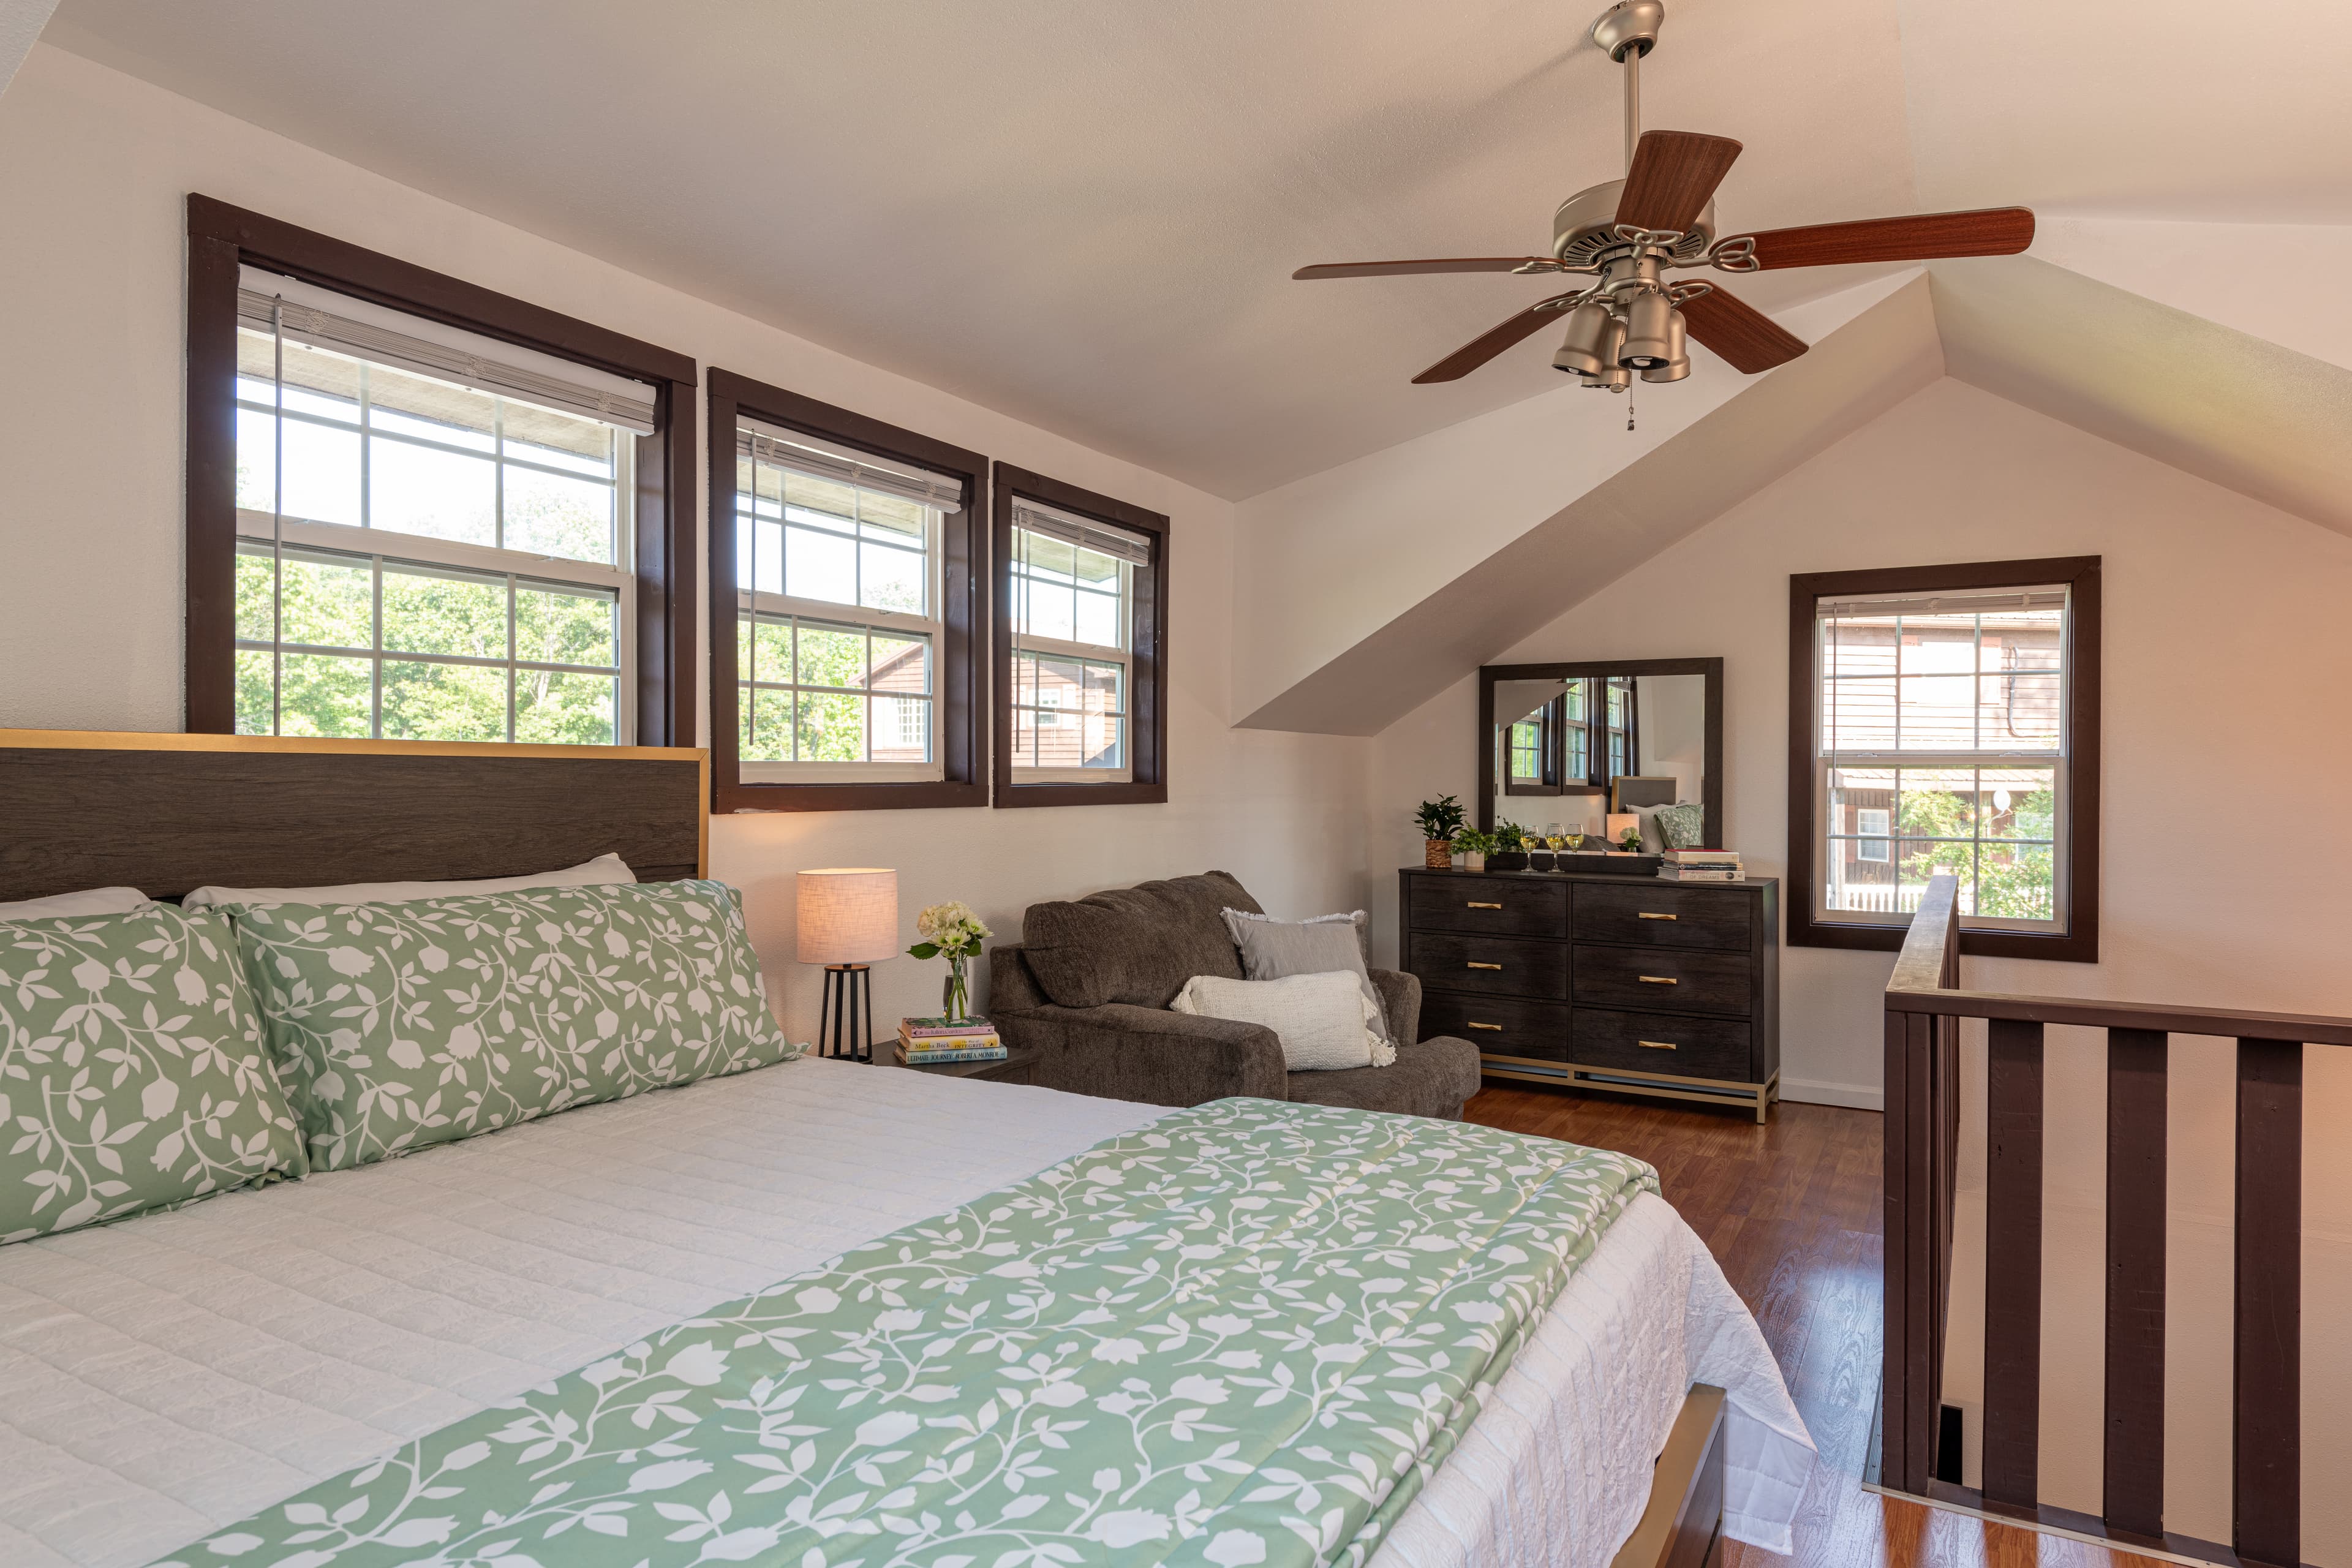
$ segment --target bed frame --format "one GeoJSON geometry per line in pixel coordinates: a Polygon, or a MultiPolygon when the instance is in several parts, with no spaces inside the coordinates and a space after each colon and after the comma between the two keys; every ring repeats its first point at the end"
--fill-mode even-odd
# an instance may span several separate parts
{"type": "Polygon", "coordinates": [[[1725,1489],[1723,1423],[1724,1390],[1711,1384],[1693,1384],[1657,1461],[1649,1502],[1638,1524],[1612,1560],[1612,1568],[1720,1568],[1724,1545],[1721,1531],[1725,1489]]]}
{"type": "Polygon", "coordinates": [[[362,881],[462,879],[536,874],[617,852],[645,882],[708,874],[709,757],[704,749],[393,742],[169,733],[0,730],[0,902],[122,884],[157,898],[177,898],[200,886],[298,887],[362,881]]]}
{"type": "MultiPolygon", "coordinates": [[[[535,874],[617,852],[643,881],[708,875],[709,763],[704,749],[414,742],[171,733],[0,730],[0,902],[121,884],[155,898],[177,898],[202,885],[299,887],[357,881],[460,879],[535,874]]],[[[1694,1384],[1658,1458],[1647,1508],[1612,1568],[1716,1568],[1722,1557],[1724,1390],[1694,1384]]]]}

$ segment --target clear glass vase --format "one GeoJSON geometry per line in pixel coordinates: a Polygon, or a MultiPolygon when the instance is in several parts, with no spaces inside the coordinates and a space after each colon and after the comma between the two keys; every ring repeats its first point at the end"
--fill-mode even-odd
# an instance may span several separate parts
{"type": "Polygon", "coordinates": [[[948,1023],[961,1021],[969,1016],[969,994],[966,973],[966,955],[950,953],[948,957],[949,972],[943,982],[942,1016],[948,1023]]]}

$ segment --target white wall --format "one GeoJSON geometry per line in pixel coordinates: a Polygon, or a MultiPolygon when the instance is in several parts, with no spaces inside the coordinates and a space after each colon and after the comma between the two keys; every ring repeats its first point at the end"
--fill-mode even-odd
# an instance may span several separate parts
{"type": "MultiPolygon", "coordinates": [[[[2352,541],[1949,379],[1936,382],[1512,648],[1502,662],[1640,657],[1725,657],[1727,838],[1757,872],[1784,872],[1787,749],[1787,576],[1798,573],[2089,552],[2105,559],[2103,960],[2095,965],[1964,959],[1964,983],[1980,989],[2352,1016],[2352,728],[2343,718],[2352,668],[2352,541]]],[[[2231,1047],[2220,1041],[2176,1041],[2170,1081],[2171,1361],[2168,1377],[2168,1526],[2208,1539],[2228,1539],[2228,1301],[2233,1099],[2231,1047]]],[[[2105,1060],[2094,1032],[2053,1028],[2048,1043],[2042,1459],[2046,1500],[2095,1511],[2098,1494],[2105,1060]]],[[[2352,1142],[2331,1133],[2352,1117],[2352,1050],[2307,1049],[2305,1255],[2305,1557],[2317,1563],[2352,1563],[2352,1497],[2338,1484],[2352,1448],[2330,1414],[2352,1397],[2352,1142]]],[[[1881,996],[1893,955],[1783,948],[1783,1083],[1790,1099],[1876,1106],[1881,1087],[1881,996]]],[[[1373,765],[1372,853],[1398,866],[1418,862],[1412,805],[1475,780],[1475,679],[1465,679],[1377,738],[1373,765]]],[[[1981,1278],[1969,1256],[1981,1224],[1980,1170],[1965,1168],[1948,1395],[1968,1403],[1977,1384],[1981,1278]]],[[[1377,929],[1393,958],[1395,890],[1387,879],[1377,929]]],[[[1969,1099],[1981,1108],[1981,1057],[1969,1099]]]]}
{"type": "MultiPolygon", "coordinates": [[[[745,889],[752,932],[788,1026],[803,1035],[815,1026],[817,977],[791,962],[793,870],[838,863],[898,867],[907,937],[921,903],[961,897],[1008,938],[1028,902],[1214,866],[1234,870],[1270,909],[1305,913],[1358,906],[1365,876],[1365,741],[1228,730],[1233,509],[1224,501],[418,192],[55,48],[37,45],[0,109],[0,726],[170,731],[181,713],[184,195],[197,191],[406,259],[1171,515],[1173,572],[1171,801],[1163,806],[743,816],[713,823],[712,871],[745,889]]],[[[887,1017],[935,1005],[940,966],[904,959],[877,971],[877,1009],[887,1017]]]]}

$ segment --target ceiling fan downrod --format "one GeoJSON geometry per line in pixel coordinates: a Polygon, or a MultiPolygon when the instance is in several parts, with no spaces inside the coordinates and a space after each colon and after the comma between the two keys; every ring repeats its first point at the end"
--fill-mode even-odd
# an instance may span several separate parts
{"type": "MultiPolygon", "coordinates": [[[[1576,375],[1588,389],[1628,393],[1635,374],[1654,383],[1679,380],[1690,374],[1685,326],[1675,307],[1676,297],[1661,275],[1682,235],[1642,232],[1614,223],[1613,211],[1595,258],[1603,277],[1570,310],[1567,335],[1553,362],[1556,369],[1576,375]]],[[[1655,43],[1664,16],[1663,0],[1620,0],[1595,22],[1591,37],[1622,68],[1626,179],[1631,180],[1641,135],[1640,63],[1655,43]]],[[[1608,205],[1616,206],[1615,192],[1610,192],[1608,205]]]]}

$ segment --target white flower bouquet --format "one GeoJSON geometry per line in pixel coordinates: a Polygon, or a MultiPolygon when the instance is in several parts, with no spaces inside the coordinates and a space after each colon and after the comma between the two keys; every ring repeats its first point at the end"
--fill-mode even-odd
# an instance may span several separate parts
{"type": "Polygon", "coordinates": [[[950,901],[925,907],[917,917],[917,931],[921,940],[908,950],[909,955],[921,959],[946,957],[950,966],[943,997],[943,1016],[952,1022],[969,1015],[969,994],[965,965],[992,932],[964,902],[950,901]]]}

